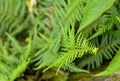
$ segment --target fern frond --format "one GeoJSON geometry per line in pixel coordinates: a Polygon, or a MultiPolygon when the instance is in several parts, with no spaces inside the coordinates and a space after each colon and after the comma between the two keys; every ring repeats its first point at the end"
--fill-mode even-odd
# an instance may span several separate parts
{"type": "Polygon", "coordinates": [[[21,52],[18,51],[17,54],[13,52],[15,50],[9,50],[12,48],[8,49],[5,49],[3,45],[0,47],[0,49],[2,50],[2,54],[1,56],[3,57],[0,57],[1,61],[0,59],[0,66],[2,66],[0,71],[0,75],[4,77],[1,77],[4,79],[1,81],[4,81],[5,78],[5,81],[13,81],[18,77],[25,71],[27,67],[30,62],[31,47],[31,41],[29,41],[29,43],[27,47],[23,48],[19,45],[16,39],[9,34],[7,33],[8,36],[11,41],[11,42],[15,45],[11,47],[15,49],[17,46],[18,50],[20,46],[23,50],[20,50],[21,52]],[[18,54],[20,55],[17,55],[18,54]]]}
{"type": "Polygon", "coordinates": [[[78,67],[73,63],[70,63],[69,65],[62,67],[64,70],[67,70],[71,72],[84,72],[88,73],[90,72],[84,69],[82,69],[78,67]]]}
{"type": "Polygon", "coordinates": [[[13,1],[15,0],[4,1],[6,0],[1,0],[0,3],[0,34],[3,34],[4,32],[8,32],[12,34],[13,35],[15,35],[19,33],[23,30],[26,29],[27,25],[28,26],[29,19],[28,18],[30,17],[25,17],[26,13],[26,7],[25,3],[26,1],[25,0],[19,1],[21,0],[13,1]]]}
{"type": "Polygon", "coordinates": [[[118,51],[117,52],[115,56],[108,66],[105,70],[105,71],[99,73],[94,76],[104,76],[111,75],[120,69],[120,65],[119,61],[120,55],[120,50],[118,51]]]}
{"type": "Polygon", "coordinates": [[[33,62],[37,62],[36,63],[37,68],[35,69],[39,69],[43,67],[51,65],[54,61],[58,58],[56,53],[58,52],[59,48],[60,44],[59,46],[60,42],[60,35],[62,35],[58,32],[60,31],[56,32],[56,28],[52,31],[51,36],[52,37],[48,38],[45,36],[41,34],[40,37],[41,35],[41,39],[42,37],[44,41],[43,42],[42,41],[43,45],[38,52],[36,52],[33,58],[33,62]],[[57,35],[57,37],[54,36],[57,35]],[[52,59],[49,59],[50,58],[52,59]]]}
{"type": "MultiPolygon", "coordinates": [[[[47,30],[45,28],[44,27],[47,27],[44,25],[46,24],[42,25],[40,24],[46,23],[44,22],[42,23],[42,22],[38,20],[39,22],[40,27],[43,27],[45,29],[43,29],[45,32],[46,30],[45,34],[44,33],[44,32],[39,31],[40,33],[40,37],[38,37],[40,40],[40,46],[39,44],[40,48],[39,49],[35,54],[32,61],[36,63],[35,66],[36,64],[36,68],[34,69],[38,70],[36,69],[40,69],[42,68],[50,65],[58,58],[57,55],[58,57],[57,53],[59,49],[61,40],[61,31],[60,27],[56,22],[56,20],[53,14],[51,15],[50,13],[44,12],[45,14],[43,15],[47,16],[47,18],[51,21],[49,22],[52,28],[51,27],[51,31],[48,26],[47,30]],[[46,32],[48,31],[47,35],[46,33],[46,32]],[[49,59],[50,58],[52,59],[49,59]]],[[[38,17],[40,18],[39,15],[38,17]]]]}
{"type": "Polygon", "coordinates": [[[40,68],[51,65],[54,61],[58,58],[56,54],[58,49],[59,49],[59,44],[60,40],[58,36],[57,39],[56,37],[53,41],[55,42],[53,43],[49,44],[51,43],[45,45],[44,47],[37,52],[36,53],[34,57],[33,62],[37,61],[36,66],[39,66],[35,69],[40,69],[40,68]],[[50,58],[52,59],[49,59],[50,58]]]}
{"type": "Polygon", "coordinates": [[[68,0],[68,5],[64,0],[58,1],[60,0],[56,0],[55,3],[55,12],[58,17],[60,20],[59,22],[64,23],[74,24],[76,21],[76,20],[80,21],[82,17],[83,7],[83,3],[82,5],[83,1],[84,0],[68,0]]]}
{"type": "Polygon", "coordinates": [[[40,31],[40,33],[42,33],[39,38],[40,40],[41,45],[40,46],[39,51],[36,52],[33,58],[33,62],[35,62],[36,66],[36,70],[40,69],[44,67],[48,67],[43,71],[45,71],[50,68],[55,67],[56,67],[59,69],[69,68],[66,70],[69,70],[71,68],[75,68],[75,66],[71,67],[70,64],[77,58],[81,59],[82,61],[81,62],[79,65],[82,67],[84,67],[87,63],[89,68],[90,65],[90,67],[95,68],[95,66],[99,67],[102,62],[103,58],[105,59],[109,59],[112,58],[112,53],[114,56],[114,54],[117,50],[119,47],[118,37],[117,39],[113,37],[107,33],[106,32],[115,30],[116,29],[112,27],[115,25],[116,21],[112,15],[116,15],[117,13],[114,14],[108,13],[109,11],[108,9],[112,6],[115,1],[116,0],[103,0],[99,2],[101,2],[99,5],[98,0],[89,1],[91,0],[86,1],[80,0],[66,0],[68,1],[63,0],[59,1],[60,0],[55,0],[53,5],[54,10],[52,15],[45,12],[45,16],[46,14],[50,20],[50,23],[52,27],[50,31],[46,28],[46,25],[42,23],[42,18],[44,19],[44,17],[37,16],[39,17],[37,20],[39,25],[46,33],[40,31]],[[82,60],[82,59],[83,56],[83,59],[85,55],[88,60],[88,62],[86,62],[87,60],[82,60]],[[86,55],[87,54],[95,54],[96,52],[96,55],[86,55]],[[100,40],[93,40],[97,38],[100,38],[100,40]],[[97,5],[95,8],[93,4],[95,4],[97,5]],[[108,10],[108,12],[104,12],[107,10],[108,10]],[[77,25],[80,24],[80,27],[77,25]],[[76,26],[76,22],[78,22],[77,24],[76,26]],[[85,5],[85,10],[84,8],[85,5]],[[41,19],[40,21],[38,20],[41,19]],[[84,10],[84,14],[83,12],[84,10]],[[82,16],[83,14],[83,18],[82,16]],[[80,23],[81,21],[81,25],[80,23]],[[77,31],[77,35],[76,33],[77,31]]]}
{"type": "Polygon", "coordinates": [[[114,21],[113,20],[109,20],[110,21],[106,22],[106,24],[103,24],[99,25],[98,29],[96,31],[89,39],[89,40],[98,36],[104,33],[105,32],[110,30],[110,28],[111,30],[114,24],[114,21]]]}
{"type": "Polygon", "coordinates": [[[79,67],[81,67],[81,68],[87,65],[88,65],[88,69],[90,69],[92,67],[93,70],[95,67],[100,67],[100,66],[103,61],[103,59],[111,59],[113,57],[120,47],[120,37],[119,39],[120,36],[117,36],[117,38],[114,34],[113,36],[111,33],[108,35],[103,35],[102,39],[100,40],[102,40],[100,44],[97,43],[98,41],[99,40],[95,40],[97,41],[96,44],[99,48],[99,50],[95,56],[92,55],[86,56],[80,61],[79,67]],[[87,59],[84,58],[88,57],[87,58],[87,59]]]}
{"type": "Polygon", "coordinates": [[[75,35],[74,26],[72,26],[72,29],[68,28],[67,32],[63,32],[65,31],[63,30],[62,46],[61,44],[62,48],[61,46],[61,52],[59,52],[60,56],[59,59],[46,69],[44,70],[46,70],[54,66],[56,67],[57,66],[58,67],[58,71],[61,67],[63,67],[68,65],[77,58],[81,58],[82,56],[88,52],[91,53],[94,47],[95,46],[90,45],[88,41],[86,40],[84,36],[81,35],[83,34],[80,34],[76,37],[75,35]]]}

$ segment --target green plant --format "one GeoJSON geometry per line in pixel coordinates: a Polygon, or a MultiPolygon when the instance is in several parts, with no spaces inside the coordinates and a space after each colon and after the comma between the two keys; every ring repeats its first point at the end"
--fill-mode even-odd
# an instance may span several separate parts
{"type": "Polygon", "coordinates": [[[27,67],[30,61],[31,57],[29,57],[30,55],[31,45],[31,41],[29,41],[29,44],[27,46],[21,47],[21,45],[19,45],[17,41],[12,37],[8,34],[7,34],[10,40],[11,40],[11,44],[10,41],[6,42],[6,44],[3,43],[3,41],[1,41],[1,46],[0,48],[1,52],[1,56],[0,61],[1,59],[0,66],[0,70],[1,68],[0,75],[0,81],[12,81],[14,80],[22,74],[27,67]]]}
{"type": "MultiPolygon", "coordinates": [[[[0,3],[0,70],[0,81],[14,81],[16,78],[20,77],[23,72],[27,69],[31,69],[32,71],[36,70],[38,72],[44,72],[50,69],[55,70],[58,74],[62,71],[67,72],[65,71],[72,72],[89,72],[90,68],[94,69],[100,67],[103,60],[110,59],[114,58],[109,67],[104,73],[108,72],[107,70],[115,64],[114,59],[118,61],[119,52],[120,46],[120,13],[119,8],[120,10],[119,0],[15,0],[8,0],[10,1],[1,0],[0,3]],[[88,69],[83,69],[86,65],[88,69]],[[112,57],[116,54],[115,58],[112,57]]],[[[112,72],[105,74],[102,73],[97,75],[105,75],[110,74],[116,71],[119,67],[118,65],[117,69],[113,67],[114,70],[112,72]]],[[[66,74],[65,81],[66,81],[68,76],[66,74]]]]}

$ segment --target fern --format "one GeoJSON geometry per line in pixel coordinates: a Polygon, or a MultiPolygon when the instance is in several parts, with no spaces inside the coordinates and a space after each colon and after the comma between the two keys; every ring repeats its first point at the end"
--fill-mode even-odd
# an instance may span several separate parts
{"type": "MultiPolygon", "coordinates": [[[[72,66],[69,66],[69,62],[70,63],[78,57],[82,57],[84,54],[85,53],[93,50],[94,46],[88,45],[89,44],[88,42],[84,37],[84,35],[83,37],[81,33],[78,37],[75,37],[74,32],[74,25],[71,30],[70,28],[67,30],[69,34],[68,36],[66,31],[65,33],[63,28],[63,35],[62,42],[63,42],[61,46],[60,51],[64,51],[62,52],[58,52],[56,56],[56,52],[55,54],[53,51],[51,55],[49,51],[51,51],[50,47],[49,47],[47,52],[46,48],[47,49],[46,45],[43,49],[40,50],[42,51],[39,51],[39,55],[40,53],[44,53],[38,57],[38,52],[37,54],[37,58],[34,60],[37,61],[38,59],[42,59],[36,64],[40,64],[38,68],[35,69],[39,69],[43,67],[49,65],[47,66],[51,65],[51,66],[46,69],[46,70],[51,67],[54,66],[56,66],[60,68],[62,67],[62,68],[69,67],[67,68],[72,68],[72,66]],[[52,59],[47,60],[47,57],[51,57],[52,59]],[[64,67],[61,66],[65,65],[64,67]],[[53,64],[52,66],[51,64],[53,63],[53,64]],[[45,54],[44,52],[45,50],[45,54]],[[52,62],[56,62],[54,63],[52,62]]],[[[48,41],[47,47],[49,44],[52,44],[50,40],[47,38],[43,36],[42,37],[48,41]]],[[[81,71],[83,70],[79,70],[77,71],[81,71]]],[[[76,69],[74,68],[73,68],[74,70],[76,69]]],[[[58,40],[57,42],[59,43],[58,40]]],[[[83,71],[85,72],[84,69],[83,71]]]]}
{"type": "MultiPolygon", "coordinates": [[[[95,67],[100,67],[100,66],[103,61],[103,59],[111,59],[114,54],[115,56],[115,53],[119,50],[116,50],[120,48],[119,44],[120,46],[120,41],[119,43],[120,39],[118,38],[112,38],[114,37],[110,35],[106,35],[102,37],[102,41],[101,42],[99,46],[98,44],[99,50],[95,56],[91,55],[93,56],[85,56],[81,62],[80,62],[79,66],[82,67],[86,65],[88,65],[88,69],[90,69],[92,66],[93,70],[95,67]],[[86,57],[88,58],[86,59],[84,59],[86,57]]],[[[96,43],[98,42],[97,40],[96,43]]]]}
{"type": "MultiPolygon", "coordinates": [[[[54,66],[59,68],[58,69],[58,71],[61,67],[63,68],[68,67],[71,62],[75,60],[75,59],[79,57],[80,58],[85,54],[90,53],[88,54],[92,54],[93,51],[95,53],[97,52],[96,49],[99,49],[95,47],[94,44],[90,43],[90,42],[89,40],[94,38],[98,36],[111,29],[112,29],[114,22],[114,21],[109,22],[108,20],[105,20],[105,22],[101,22],[93,27],[94,29],[98,29],[97,28],[99,29],[94,31],[98,31],[93,35],[88,41],[86,37],[84,37],[84,31],[82,36],[81,32],[76,34],[75,26],[75,22],[78,21],[82,21],[81,20],[83,14],[83,19],[85,14],[81,12],[84,8],[83,3],[91,4],[96,2],[94,0],[93,2],[87,1],[89,2],[81,1],[75,1],[69,0],[68,3],[68,4],[64,1],[60,1],[56,0],[54,5],[55,7],[55,16],[56,18],[54,21],[53,17],[50,17],[54,22],[51,22],[52,25],[54,23],[53,28],[55,27],[55,31],[54,28],[52,31],[54,32],[57,30],[58,30],[58,34],[53,33],[59,38],[52,38],[52,36],[50,36],[50,38],[45,36],[41,36],[47,41],[47,45],[43,46],[42,50],[38,51],[40,52],[34,55],[36,55],[34,61],[39,61],[35,64],[38,65],[39,65],[37,69],[39,69],[45,66],[49,66],[46,70],[54,66]],[[51,57],[53,57],[53,60],[48,60],[47,61],[46,56],[51,57]],[[79,10],[80,11],[78,16],[77,18],[74,12],[74,11],[78,11],[76,12],[77,14],[79,10]],[[55,47],[54,46],[55,44],[58,45],[57,49],[56,51],[54,49],[55,47]],[[55,20],[57,20],[57,22],[59,26],[55,25],[56,24],[55,22],[54,24],[55,20]],[[107,22],[106,26],[103,24],[106,23],[107,22]],[[60,45],[60,41],[62,42],[60,45]],[[53,50],[55,51],[55,52],[53,52],[53,50]],[[98,25],[101,24],[100,26],[98,25]],[[57,40],[59,41],[58,43],[57,40]],[[38,60],[41,59],[43,60],[38,60]],[[77,19],[78,17],[78,20],[77,19]],[[102,28],[99,28],[100,27],[102,28]],[[103,29],[105,30],[102,30],[103,29]],[[94,51],[95,49],[95,52],[94,51]],[[51,53],[52,52],[52,55],[51,53]]],[[[97,58],[102,58],[102,56],[98,54],[100,52],[98,52],[96,56],[93,56],[95,57],[91,59],[90,63],[87,64],[89,65],[92,61],[93,65],[92,63],[93,68],[95,67],[94,62],[93,64],[92,60],[97,59],[99,60],[95,60],[97,67],[99,67],[102,61],[99,59],[97,58]]],[[[99,16],[95,18],[92,19],[94,19],[92,22],[97,18],[105,11],[109,8],[110,8],[114,1],[107,1],[110,2],[110,5],[106,3],[105,6],[108,5],[109,5],[109,7],[101,9],[103,11],[98,14],[96,13],[93,13],[99,16]]],[[[110,58],[112,58],[110,52],[107,57],[106,55],[105,57],[110,58]]],[[[104,1],[100,3],[102,4],[104,1]]],[[[97,7],[100,8],[100,6],[97,7]]],[[[91,16],[89,15],[88,15],[89,17],[91,16]]],[[[97,20],[96,23],[98,23],[97,20]]],[[[91,41],[91,42],[95,42],[93,41],[91,41]]],[[[97,47],[101,48],[99,46],[97,47]]],[[[100,51],[102,49],[98,50],[100,51]]],[[[82,23],[84,22],[83,20],[82,23]]],[[[91,10],[90,12],[92,12],[91,10]]],[[[92,13],[91,15],[93,15],[92,13]]],[[[89,34],[88,32],[87,34],[89,34]]],[[[103,55],[105,55],[104,53],[103,55]]]]}
{"type": "Polygon", "coordinates": [[[13,45],[14,50],[16,47],[16,50],[19,50],[17,52],[13,52],[11,51],[13,50],[8,50],[12,52],[12,53],[13,54],[9,54],[9,52],[2,46],[1,45],[2,54],[3,52],[1,59],[2,60],[0,64],[1,68],[0,73],[1,77],[1,81],[13,81],[23,73],[27,67],[27,66],[30,61],[30,56],[29,58],[31,46],[31,41],[27,47],[27,50],[25,51],[21,51],[21,49],[23,49],[13,37],[8,34],[7,34],[9,38],[12,42],[14,46],[13,45]],[[23,53],[23,55],[18,55],[16,54],[20,54],[23,53]],[[12,76],[9,76],[10,75],[12,76]]]}
{"type": "Polygon", "coordinates": [[[63,0],[62,1],[56,0],[55,3],[55,11],[58,19],[60,20],[58,21],[64,24],[66,23],[73,24],[77,21],[76,20],[80,21],[82,17],[83,7],[83,5],[84,1],[82,0],[68,0],[68,4],[63,0]]]}
{"type": "Polygon", "coordinates": [[[59,68],[63,66],[63,65],[66,66],[67,65],[74,60],[79,57],[80,58],[86,53],[93,50],[93,46],[92,48],[91,46],[87,44],[87,39],[86,41],[82,35],[80,35],[76,38],[74,34],[74,28],[72,27],[71,31],[69,28],[68,30],[69,32],[67,33],[69,33],[67,37],[67,34],[63,33],[63,42],[61,50],[63,52],[60,52],[60,55],[62,55],[54,64],[49,67],[56,66],[60,67],[59,68]]]}
{"type": "MultiPolygon", "coordinates": [[[[49,66],[50,65],[54,62],[59,58],[58,52],[60,48],[61,35],[61,31],[60,26],[58,26],[54,19],[53,18],[53,17],[48,14],[47,14],[53,22],[51,22],[53,27],[53,30],[50,36],[50,38],[46,38],[48,37],[42,35],[42,39],[43,37],[47,42],[48,40],[47,45],[43,46],[43,47],[40,51],[35,54],[35,58],[34,61],[39,61],[35,64],[37,65],[39,64],[39,66],[35,69],[39,69],[45,66],[49,66]],[[48,60],[47,57],[49,58],[53,58],[48,60]],[[40,59],[42,60],[39,60],[40,59]]],[[[57,14],[57,12],[56,10],[58,9],[55,10],[57,14]]],[[[58,3],[57,7],[59,5],[58,3]]],[[[63,2],[66,4],[64,1],[63,2]]],[[[58,19],[58,16],[57,17],[58,19]]]]}
{"type": "Polygon", "coordinates": [[[56,54],[58,52],[60,44],[60,35],[61,37],[60,31],[56,23],[55,22],[55,21],[52,16],[50,18],[53,22],[52,26],[53,24],[53,30],[50,35],[49,37],[42,34],[40,34],[40,38],[42,38],[41,43],[42,45],[43,43],[43,47],[41,44],[41,47],[39,51],[35,53],[33,60],[33,62],[36,62],[36,66],[39,66],[35,69],[39,69],[43,67],[51,65],[51,63],[55,61],[55,59],[57,59],[58,58],[56,54]],[[48,59],[51,58],[53,59],[48,59]]]}
{"type": "Polygon", "coordinates": [[[62,71],[77,72],[88,72],[83,66],[87,66],[88,69],[93,68],[100,67],[104,59],[112,59],[114,55],[119,53],[120,45],[120,25],[119,21],[120,13],[119,11],[120,5],[118,4],[119,0],[63,0],[10,0],[8,1],[2,0],[0,2],[0,70],[0,81],[13,81],[17,78],[20,77],[23,72],[27,69],[29,64],[33,66],[36,71],[38,72],[42,70],[43,72],[51,68],[58,72],[62,71]]]}
{"type": "Polygon", "coordinates": [[[120,68],[119,59],[120,55],[120,51],[119,50],[113,59],[110,63],[108,67],[107,67],[105,71],[102,72],[95,75],[96,76],[105,76],[110,75],[119,70],[120,68]]]}
{"type": "Polygon", "coordinates": [[[93,69],[97,67],[100,67],[102,62],[103,62],[103,59],[112,59],[112,56],[115,55],[115,54],[118,50],[120,48],[119,45],[120,44],[119,41],[119,33],[117,35],[117,32],[119,32],[119,22],[116,20],[115,16],[120,14],[118,13],[117,8],[114,4],[112,7],[101,16],[99,17],[101,18],[99,18],[89,26],[84,29],[83,32],[85,34],[87,34],[88,40],[90,40],[93,44],[99,48],[99,50],[96,54],[95,56],[91,55],[87,55],[80,59],[80,64],[77,65],[82,68],[85,66],[87,66],[88,69],[93,68],[93,69]]]}
{"type": "Polygon", "coordinates": [[[83,17],[83,19],[79,28],[78,32],[85,28],[85,27],[95,20],[104,12],[112,6],[115,1],[116,0],[106,0],[108,1],[104,0],[101,0],[99,4],[98,1],[99,0],[91,0],[93,1],[89,0],[88,0],[87,5],[86,5],[83,17]],[[98,7],[93,7],[96,5],[98,7]],[[94,4],[94,5],[93,6],[93,4],[94,4]]]}
{"type": "Polygon", "coordinates": [[[26,29],[27,25],[28,27],[28,21],[29,23],[28,17],[25,17],[26,13],[26,7],[25,2],[26,4],[25,0],[21,1],[20,0],[14,1],[15,0],[10,0],[6,2],[5,0],[1,0],[0,3],[0,34],[2,34],[4,32],[8,32],[14,35],[18,34],[19,33],[25,29],[26,29]]]}

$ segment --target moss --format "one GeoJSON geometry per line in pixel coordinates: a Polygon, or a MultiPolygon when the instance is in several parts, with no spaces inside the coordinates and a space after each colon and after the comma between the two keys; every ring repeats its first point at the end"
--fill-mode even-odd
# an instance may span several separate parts
{"type": "Polygon", "coordinates": [[[91,74],[85,73],[75,73],[77,74],[72,74],[69,79],[68,81],[78,81],[79,80],[84,81],[88,81],[93,79],[94,78],[91,74]]]}

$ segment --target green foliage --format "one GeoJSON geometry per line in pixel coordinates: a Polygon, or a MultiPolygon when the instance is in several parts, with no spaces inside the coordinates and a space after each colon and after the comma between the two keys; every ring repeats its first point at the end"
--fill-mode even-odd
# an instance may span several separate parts
{"type": "MultiPolygon", "coordinates": [[[[120,46],[120,37],[119,39],[120,36],[114,36],[116,35],[111,33],[113,32],[109,32],[109,34],[104,34],[101,39],[101,41],[102,42],[98,43],[99,42],[97,37],[95,40],[92,41],[96,44],[94,45],[98,45],[96,46],[99,47],[99,50],[96,55],[87,55],[83,57],[80,61],[79,66],[80,67],[82,68],[88,64],[88,68],[89,70],[92,66],[93,70],[95,67],[100,67],[100,66],[103,61],[103,59],[111,59],[113,57],[120,47],[119,44],[120,46]]],[[[115,34],[115,31],[114,32],[115,34]]]]}
{"type": "Polygon", "coordinates": [[[86,7],[85,7],[82,21],[78,31],[80,31],[84,28],[95,20],[103,13],[112,6],[115,1],[116,0],[91,0],[93,1],[89,0],[88,1],[86,7]]]}
{"type": "MultiPolygon", "coordinates": [[[[31,42],[29,42],[28,46],[23,48],[19,44],[12,36],[7,33],[7,35],[11,41],[11,44],[13,44],[12,48],[8,47],[7,48],[8,44],[6,45],[2,44],[4,45],[1,45],[1,55],[2,53],[1,57],[1,61],[0,65],[2,70],[0,72],[1,77],[0,78],[1,81],[12,81],[14,80],[22,74],[26,69],[30,61],[30,58],[32,57],[29,57],[31,48],[31,42]],[[4,48],[6,47],[7,49],[4,48]],[[9,54],[10,53],[12,54],[9,54]]],[[[2,42],[3,44],[3,41],[2,42]]]]}
{"type": "Polygon", "coordinates": [[[119,60],[120,56],[120,49],[112,60],[108,67],[107,67],[105,71],[102,72],[95,75],[96,76],[106,76],[112,74],[117,71],[120,70],[120,64],[119,60]]]}
{"type": "MultiPolygon", "coordinates": [[[[119,8],[120,10],[119,0],[11,0],[7,1],[5,0],[1,0],[0,3],[0,81],[13,81],[22,75],[24,71],[28,70],[30,73],[31,71],[38,72],[46,72],[41,74],[43,75],[40,79],[56,81],[67,81],[68,75],[64,72],[86,72],[88,73],[91,68],[94,69],[100,67],[104,60],[112,59],[115,54],[115,56],[113,60],[108,67],[103,73],[100,73],[101,76],[108,72],[109,68],[113,67],[110,74],[115,72],[119,67],[114,67],[118,61],[120,45],[120,13],[119,8]],[[61,70],[66,76],[60,76],[61,70]],[[55,76],[56,72],[58,73],[58,76],[55,76]],[[85,66],[89,69],[84,69],[85,66]],[[55,79],[51,79],[52,76],[55,79]],[[48,72],[50,71],[51,75],[48,72]],[[50,70],[54,70],[54,72],[50,70]]],[[[35,75],[36,78],[40,75],[35,75]]]]}
{"type": "Polygon", "coordinates": [[[81,34],[80,33],[78,37],[75,37],[74,32],[75,34],[74,29],[74,27],[71,28],[73,29],[68,29],[67,31],[68,31],[68,35],[67,36],[67,32],[66,33],[63,29],[62,43],[61,48],[60,50],[62,51],[58,54],[63,55],[61,56],[57,59],[57,61],[47,68],[47,69],[51,67],[56,66],[60,68],[63,67],[63,69],[65,67],[70,63],[76,59],[74,58],[81,58],[85,53],[90,52],[91,53],[94,47],[93,45],[92,47],[91,43],[90,45],[86,38],[81,34]],[[64,64],[64,67],[63,66],[64,64]]]}
{"type": "Polygon", "coordinates": [[[6,0],[1,0],[0,3],[0,35],[3,35],[6,31],[12,34],[12,35],[16,35],[18,33],[22,31],[28,27],[29,18],[26,16],[24,15],[26,15],[26,11],[25,0],[19,1],[21,0],[13,1],[15,0],[4,1],[6,0]]]}

